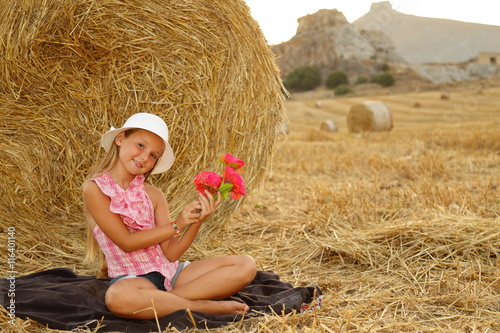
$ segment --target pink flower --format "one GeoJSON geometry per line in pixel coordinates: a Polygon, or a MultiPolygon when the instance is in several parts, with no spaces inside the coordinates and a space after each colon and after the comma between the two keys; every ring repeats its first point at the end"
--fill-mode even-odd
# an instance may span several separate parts
{"type": "MultiPolygon", "coordinates": [[[[230,193],[233,200],[237,200],[242,196],[246,196],[245,191],[245,184],[242,177],[239,173],[245,162],[236,158],[230,154],[226,154],[221,157],[221,161],[227,166],[224,171],[222,177],[216,173],[207,171],[197,174],[194,178],[194,184],[196,189],[200,194],[205,195],[204,191],[207,190],[216,198],[219,192],[222,199],[227,199],[230,193]]],[[[188,224],[179,238],[178,239],[179,243],[190,226],[188,224]]]]}
{"type": "Polygon", "coordinates": [[[243,167],[245,163],[245,162],[240,159],[237,158],[230,154],[225,154],[225,155],[221,157],[221,161],[226,165],[231,167],[235,170],[237,171],[243,167]]]}
{"type": "Polygon", "coordinates": [[[235,171],[235,169],[230,166],[227,166],[223,174],[223,179],[224,183],[229,183],[233,185],[231,189],[230,188],[231,197],[235,200],[239,199],[241,195],[242,196],[246,196],[245,191],[245,184],[243,179],[239,173],[235,171]]]}
{"type": "Polygon", "coordinates": [[[198,174],[194,177],[194,182],[196,189],[199,193],[205,195],[204,191],[207,190],[213,195],[217,193],[222,182],[222,177],[216,173],[212,172],[205,171],[198,174]]]}

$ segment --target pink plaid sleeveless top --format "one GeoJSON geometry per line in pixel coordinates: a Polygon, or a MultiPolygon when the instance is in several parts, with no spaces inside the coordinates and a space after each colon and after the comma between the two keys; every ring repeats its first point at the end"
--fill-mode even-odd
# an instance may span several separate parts
{"type": "MultiPolygon", "coordinates": [[[[123,251],[104,234],[97,224],[93,230],[93,235],[105,255],[108,268],[108,276],[112,278],[123,275],[133,274],[138,275],[144,274],[155,271],[159,272],[165,276],[165,287],[167,291],[172,289],[170,282],[177,269],[178,261],[170,262],[165,257],[159,244],[156,244],[146,248],[128,253],[123,251]]],[[[154,209],[151,201],[144,188],[144,175],[137,175],[126,190],[125,190],[115,183],[108,172],[95,177],[92,179],[98,186],[103,193],[111,199],[110,208],[111,212],[119,214],[123,222],[127,227],[130,232],[152,229],[156,226],[154,218],[154,209]]]]}

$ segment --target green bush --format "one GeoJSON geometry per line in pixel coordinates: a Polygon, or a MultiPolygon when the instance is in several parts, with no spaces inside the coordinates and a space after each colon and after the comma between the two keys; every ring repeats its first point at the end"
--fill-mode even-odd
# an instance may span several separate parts
{"type": "Polygon", "coordinates": [[[338,96],[345,95],[353,92],[351,88],[349,86],[345,85],[341,84],[343,85],[338,85],[334,91],[335,95],[338,96]]]}
{"type": "Polygon", "coordinates": [[[325,86],[330,89],[334,89],[340,85],[345,84],[343,85],[349,84],[347,74],[342,71],[338,71],[338,70],[330,73],[327,78],[325,82],[325,86]]]}
{"type": "Polygon", "coordinates": [[[381,63],[380,70],[384,72],[388,72],[390,69],[389,65],[387,63],[383,63],[382,65],[381,63]]]}
{"type": "Polygon", "coordinates": [[[370,82],[368,78],[364,76],[361,76],[356,79],[355,84],[358,85],[366,83],[370,82]]]}
{"type": "Polygon", "coordinates": [[[395,82],[395,79],[393,75],[389,73],[385,72],[386,73],[383,73],[372,76],[371,81],[371,82],[379,84],[384,87],[392,86],[395,82]]]}
{"type": "Polygon", "coordinates": [[[321,78],[320,73],[317,66],[302,66],[295,69],[291,72],[289,74],[284,81],[284,85],[288,90],[295,91],[304,91],[311,90],[319,86],[321,82],[321,78]]]}

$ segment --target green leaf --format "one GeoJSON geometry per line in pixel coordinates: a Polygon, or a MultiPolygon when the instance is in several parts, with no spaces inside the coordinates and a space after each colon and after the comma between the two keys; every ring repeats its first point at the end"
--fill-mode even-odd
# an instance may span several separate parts
{"type": "Polygon", "coordinates": [[[220,185],[219,190],[222,193],[226,193],[230,191],[233,187],[233,184],[229,183],[224,183],[220,185]]]}
{"type": "Polygon", "coordinates": [[[224,199],[225,200],[229,198],[229,191],[225,192],[221,192],[221,196],[223,200],[224,199]]]}
{"type": "Polygon", "coordinates": [[[229,193],[233,187],[233,184],[231,183],[224,183],[220,185],[219,190],[219,191],[223,200],[228,199],[229,195],[229,193]]]}

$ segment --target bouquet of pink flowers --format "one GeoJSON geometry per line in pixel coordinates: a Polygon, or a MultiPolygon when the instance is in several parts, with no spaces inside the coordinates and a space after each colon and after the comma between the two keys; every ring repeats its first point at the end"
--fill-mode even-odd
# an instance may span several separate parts
{"type": "Polygon", "coordinates": [[[204,171],[194,177],[194,182],[196,190],[201,194],[203,194],[206,189],[213,195],[217,195],[217,192],[220,192],[222,198],[227,199],[230,195],[235,200],[239,199],[241,196],[245,196],[245,184],[240,174],[245,163],[245,162],[229,154],[226,154],[221,157],[221,162],[226,166],[221,176],[214,172],[204,171]]]}
{"type": "MultiPolygon", "coordinates": [[[[194,184],[196,189],[200,194],[205,195],[205,190],[208,190],[216,199],[219,192],[223,199],[228,199],[230,195],[232,199],[237,200],[242,196],[246,196],[245,191],[245,184],[241,174],[243,171],[242,167],[244,166],[245,162],[229,154],[225,154],[220,160],[226,166],[221,176],[214,172],[205,171],[198,174],[194,177],[194,184]]],[[[179,238],[179,243],[185,233],[190,225],[188,225],[179,238]]]]}

